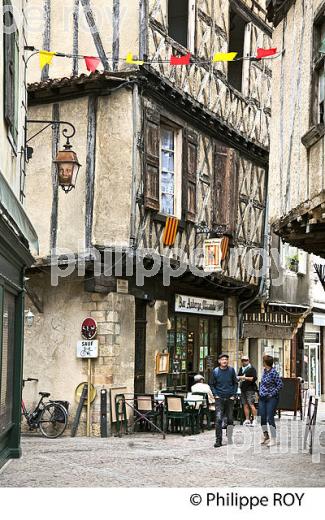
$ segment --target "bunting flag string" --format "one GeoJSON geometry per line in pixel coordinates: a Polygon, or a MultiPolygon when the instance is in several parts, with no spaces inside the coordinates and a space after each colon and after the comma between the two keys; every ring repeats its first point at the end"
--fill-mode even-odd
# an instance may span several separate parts
{"type": "MultiPolygon", "coordinates": [[[[283,54],[285,50],[279,51],[275,48],[263,49],[265,48],[258,48],[255,56],[244,56],[238,57],[238,52],[231,52],[225,53],[221,52],[217,53],[209,60],[196,60],[190,52],[183,56],[171,55],[168,60],[156,59],[151,59],[141,60],[135,57],[130,51],[125,58],[113,59],[111,56],[105,56],[109,61],[120,62],[137,66],[141,65],[162,64],[169,64],[172,66],[188,66],[192,64],[199,65],[213,65],[219,62],[230,62],[246,60],[254,61],[258,61],[266,59],[273,59],[283,54]]],[[[39,54],[40,64],[41,71],[47,65],[51,65],[54,56],[61,57],[83,59],[85,63],[87,70],[92,73],[96,71],[101,62],[100,56],[90,56],[75,54],[69,54],[51,51],[41,50],[29,46],[25,49],[39,54]]]]}
{"type": "Polygon", "coordinates": [[[42,50],[39,52],[40,64],[40,69],[43,70],[43,69],[46,65],[50,65],[52,62],[53,58],[56,53],[48,51],[42,50]]]}
{"type": "Polygon", "coordinates": [[[101,61],[100,58],[96,57],[88,56],[84,56],[84,58],[87,70],[93,73],[97,70],[97,68],[101,61]]]}

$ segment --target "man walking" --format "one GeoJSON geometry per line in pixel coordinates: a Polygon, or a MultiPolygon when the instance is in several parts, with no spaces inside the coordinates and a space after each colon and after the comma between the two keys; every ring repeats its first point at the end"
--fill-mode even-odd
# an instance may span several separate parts
{"type": "Polygon", "coordinates": [[[238,374],[239,384],[241,392],[241,399],[244,410],[245,418],[244,425],[249,426],[257,426],[256,418],[257,412],[255,406],[255,397],[257,389],[256,383],[257,379],[257,374],[256,369],[252,366],[250,362],[249,357],[244,355],[241,359],[242,366],[239,370],[238,374]],[[253,417],[253,423],[251,424],[250,418],[251,414],[253,417]]]}
{"type": "Polygon", "coordinates": [[[210,387],[215,398],[216,418],[216,441],[213,447],[220,447],[222,444],[222,426],[223,418],[227,418],[227,432],[228,444],[232,444],[233,424],[233,413],[234,401],[238,386],[237,376],[234,368],[229,366],[229,355],[224,353],[218,356],[219,367],[214,368],[212,373],[210,387]]]}

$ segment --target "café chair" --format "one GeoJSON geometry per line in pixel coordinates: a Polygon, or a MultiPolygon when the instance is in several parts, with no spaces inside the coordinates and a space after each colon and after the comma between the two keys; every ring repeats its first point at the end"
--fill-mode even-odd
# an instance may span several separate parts
{"type": "Polygon", "coordinates": [[[214,404],[209,403],[208,394],[203,392],[193,392],[192,395],[196,395],[201,396],[204,398],[204,404],[202,405],[200,419],[200,423],[202,431],[203,431],[204,427],[204,419],[206,419],[207,427],[208,430],[211,430],[211,424],[215,424],[215,404],[213,403],[214,404]]]}
{"type": "MultiPolygon", "coordinates": [[[[155,404],[154,394],[143,394],[135,396],[134,404],[136,409],[153,423],[157,426],[157,421],[159,418],[161,426],[163,422],[162,413],[162,407],[155,404]]],[[[135,413],[135,423],[139,424],[140,428],[149,431],[151,427],[150,423],[145,420],[135,413]]]]}
{"type": "Polygon", "coordinates": [[[165,432],[167,433],[169,430],[169,425],[171,428],[171,432],[174,433],[177,425],[181,428],[182,433],[183,437],[186,433],[186,428],[190,426],[193,434],[193,423],[191,410],[186,405],[184,400],[184,396],[176,395],[166,395],[165,400],[165,432]]]}

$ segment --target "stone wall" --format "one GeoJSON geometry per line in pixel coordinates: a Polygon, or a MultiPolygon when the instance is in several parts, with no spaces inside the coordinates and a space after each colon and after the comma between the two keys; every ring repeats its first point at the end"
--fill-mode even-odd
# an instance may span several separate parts
{"type": "Polygon", "coordinates": [[[231,366],[237,366],[238,349],[237,342],[237,328],[238,324],[237,313],[237,299],[234,297],[230,297],[225,300],[225,313],[222,319],[222,351],[229,354],[229,362],[231,366]]]}
{"type": "MultiPolygon", "coordinates": [[[[76,387],[81,383],[87,381],[87,361],[76,358],[76,342],[82,339],[80,333],[82,320],[88,316],[94,317],[98,324],[99,358],[92,361],[92,381],[97,391],[97,396],[92,406],[93,435],[100,435],[100,391],[103,387],[108,390],[108,420],[110,424],[110,388],[126,387],[126,392],[132,393],[134,386],[135,305],[133,296],[114,293],[105,295],[84,292],[83,279],[74,275],[61,281],[58,287],[51,287],[48,273],[42,272],[31,276],[29,283],[43,301],[44,313],[38,313],[30,300],[26,298],[26,309],[31,309],[35,316],[33,327],[26,327],[25,338],[24,377],[36,377],[40,382],[27,384],[24,393],[26,404],[30,407],[36,404],[39,391],[48,391],[54,399],[68,400],[71,404],[69,426],[71,426],[78,404],[75,397],[76,387]]],[[[86,431],[86,409],[84,409],[81,417],[78,435],[84,435],[86,431]]]]}
{"type": "MultiPolygon", "coordinates": [[[[99,357],[93,363],[93,374],[92,381],[97,391],[97,396],[92,406],[92,427],[94,435],[100,435],[100,390],[104,388],[109,389],[119,387],[126,387],[127,393],[132,393],[134,388],[135,324],[135,304],[134,297],[130,295],[111,293],[107,295],[96,293],[84,293],[83,309],[87,314],[95,319],[98,325],[99,357]]],[[[111,405],[110,400],[110,395],[108,391],[108,422],[110,422],[111,405]]],[[[87,362],[84,360],[83,372],[87,377],[87,362]]]]}

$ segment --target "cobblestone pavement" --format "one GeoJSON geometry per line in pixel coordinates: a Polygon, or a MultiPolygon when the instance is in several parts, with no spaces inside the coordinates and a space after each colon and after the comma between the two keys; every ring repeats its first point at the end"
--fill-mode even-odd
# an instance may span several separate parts
{"type": "MultiPolygon", "coordinates": [[[[260,429],[235,426],[235,444],[232,448],[226,445],[218,449],[213,448],[214,431],[206,432],[193,436],[168,435],[165,441],[160,435],[148,433],[139,433],[118,438],[112,437],[105,439],[95,438],[89,439],[84,437],[74,438],[65,437],[57,440],[49,440],[37,435],[24,436],[22,441],[23,457],[18,460],[11,461],[0,474],[0,487],[190,487],[231,486],[260,487],[303,486],[318,487],[325,485],[325,455],[320,455],[320,462],[314,464],[310,455],[301,449],[301,444],[304,424],[299,420],[295,421],[288,417],[282,417],[280,426],[281,438],[280,445],[275,448],[260,447],[260,429]],[[292,441],[286,439],[286,429],[290,432],[288,437],[292,441]],[[247,443],[241,444],[244,438],[247,443]]],[[[322,428],[325,429],[325,421],[321,419],[322,428]]],[[[318,450],[325,453],[325,445],[318,450]]]]}

